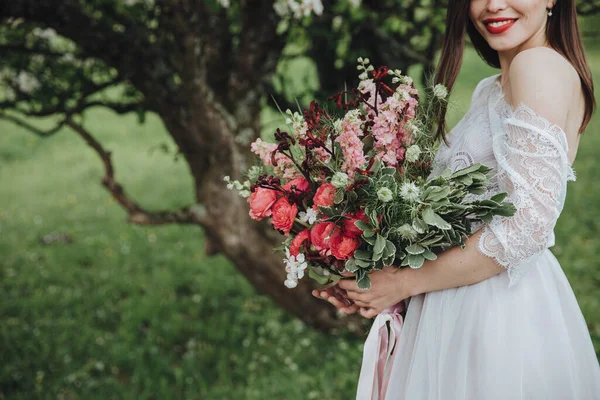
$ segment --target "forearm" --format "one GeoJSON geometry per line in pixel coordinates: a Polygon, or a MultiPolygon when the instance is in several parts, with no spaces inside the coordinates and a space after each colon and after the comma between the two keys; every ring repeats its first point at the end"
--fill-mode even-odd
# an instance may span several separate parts
{"type": "Polygon", "coordinates": [[[474,284],[492,277],[505,270],[502,266],[498,265],[494,260],[480,253],[477,247],[482,230],[480,230],[465,240],[466,246],[463,250],[460,246],[456,246],[438,255],[437,259],[433,261],[426,261],[424,265],[418,269],[407,269],[406,272],[410,277],[411,284],[414,295],[439,290],[474,284]]]}

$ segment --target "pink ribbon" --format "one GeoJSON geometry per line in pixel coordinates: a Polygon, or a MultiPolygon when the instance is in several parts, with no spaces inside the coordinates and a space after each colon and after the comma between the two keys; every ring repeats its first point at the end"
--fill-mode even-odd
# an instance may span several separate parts
{"type": "Polygon", "coordinates": [[[403,324],[403,319],[400,313],[405,309],[403,301],[386,309],[376,317],[370,331],[364,346],[362,363],[357,392],[356,400],[384,400],[394,360],[398,357],[398,349],[395,347],[399,339],[403,324]],[[389,331],[388,329],[387,322],[389,322],[389,331]]]}

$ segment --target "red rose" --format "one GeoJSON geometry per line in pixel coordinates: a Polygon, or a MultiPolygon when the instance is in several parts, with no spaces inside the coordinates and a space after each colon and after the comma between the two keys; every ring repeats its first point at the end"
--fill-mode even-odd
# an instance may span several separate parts
{"type": "Polygon", "coordinates": [[[361,242],[359,238],[354,236],[349,236],[344,234],[340,231],[337,231],[331,238],[329,243],[331,252],[332,255],[339,260],[346,260],[351,257],[352,257],[355,251],[359,246],[361,242]]]}
{"type": "Polygon", "coordinates": [[[290,255],[296,256],[300,254],[300,250],[306,241],[307,246],[310,245],[310,230],[305,229],[298,233],[292,240],[290,246],[290,255]]]}
{"type": "Polygon", "coordinates": [[[343,220],[342,225],[345,234],[351,236],[355,236],[357,237],[362,235],[362,232],[355,224],[356,221],[361,220],[366,223],[370,222],[365,214],[364,210],[361,210],[355,213],[345,214],[345,216],[351,218],[343,220]]]}
{"type": "Polygon", "coordinates": [[[292,180],[291,180],[283,186],[284,189],[288,191],[292,191],[292,187],[294,186],[296,187],[296,191],[303,192],[308,192],[310,189],[310,185],[307,179],[303,177],[299,177],[292,180]]]}
{"type": "Polygon", "coordinates": [[[298,211],[296,204],[290,204],[286,197],[281,197],[273,204],[272,209],[272,216],[271,223],[275,229],[283,232],[287,236],[291,230],[298,211]]]}
{"type": "Polygon", "coordinates": [[[334,205],[334,201],[337,189],[332,184],[327,183],[320,185],[316,192],[313,199],[314,206],[321,206],[326,207],[334,205]]]}
{"type": "Polygon", "coordinates": [[[261,219],[272,215],[272,211],[271,208],[277,199],[277,192],[273,190],[259,187],[252,193],[249,199],[250,207],[250,211],[249,213],[251,217],[256,220],[261,220],[261,219]]]}
{"type": "Polygon", "coordinates": [[[335,223],[331,222],[319,222],[314,225],[310,231],[310,238],[311,242],[315,247],[318,251],[323,252],[329,249],[329,243],[332,232],[336,227],[335,223]]]}

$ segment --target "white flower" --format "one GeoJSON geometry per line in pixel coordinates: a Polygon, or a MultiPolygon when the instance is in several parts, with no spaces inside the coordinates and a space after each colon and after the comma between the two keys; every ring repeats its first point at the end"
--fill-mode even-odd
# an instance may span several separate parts
{"type": "Polygon", "coordinates": [[[414,202],[418,200],[420,195],[420,190],[418,186],[411,182],[406,182],[401,186],[399,194],[403,199],[410,202],[414,202]]]}
{"type": "Polygon", "coordinates": [[[444,99],[447,97],[448,93],[447,88],[442,84],[438,84],[434,86],[433,90],[433,94],[440,99],[444,99]]]}
{"type": "Polygon", "coordinates": [[[378,189],[377,194],[379,200],[383,202],[388,202],[392,200],[393,198],[393,193],[390,189],[386,187],[381,187],[383,188],[378,189]]]}
{"type": "Polygon", "coordinates": [[[343,131],[342,124],[343,120],[341,119],[337,119],[334,123],[334,129],[338,135],[339,134],[343,131]]]}
{"type": "Polygon", "coordinates": [[[404,224],[396,229],[398,233],[403,239],[408,240],[413,240],[417,237],[418,233],[412,226],[408,224],[404,224]]]}
{"type": "Polygon", "coordinates": [[[421,153],[421,150],[419,146],[415,144],[408,148],[406,152],[406,160],[409,162],[415,162],[418,160],[421,153]]]}
{"type": "Polygon", "coordinates": [[[260,166],[253,166],[248,170],[247,175],[249,180],[255,182],[257,181],[259,176],[262,174],[263,174],[263,168],[260,166]]]}
{"type": "Polygon", "coordinates": [[[229,8],[230,6],[230,0],[217,0],[218,2],[221,6],[221,7],[225,8],[229,8]]]}
{"type": "Polygon", "coordinates": [[[296,256],[291,255],[288,248],[286,248],[286,258],[284,261],[286,265],[285,269],[288,274],[285,283],[284,281],[285,286],[289,288],[293,288],[297,286],[298,280],[304,278],[304,272],[308,265],[305,259],[304,254],[299,254],[296,256]]]}
{"type": "Polygon", "coordinates": [[[289,279],[288,279],[284,281],[285,286],[291,289],[295,288],[297,285],[298,284],[297,280],[289,279]]]}
{"type": "Polygon", "coordinates": [[[337,188],[342,188],[346,187],[349,183],[349,177],[346,173],[338,171],[333,176],[331,180],[331,184],[335,186],[337,188]]]}
{"type": "Polygon", "coordinates": [[[299,219],[303,222],[308,222],[311,226],[316,221],[317,217],[317,212],[312,208],[308,208],[306,212],[303,211],[298,213],[298,215],[299,219]]]}
{"type": "Polygon", "coordinates": [[[411,132],[414,137],[418,136],[421,132],[420,129],[417,124],[416,124],[411,120],[412,121],[408,121],[407,126],[408,128],[411,132]]]}
{"type": "Polygon", "coordinates": [[[17,84],[20,90],[25,93],[29,94],[39,88],[40,84],[36,77],[30,73],[23,71],[21,71],[17,77],[17,84]]]}

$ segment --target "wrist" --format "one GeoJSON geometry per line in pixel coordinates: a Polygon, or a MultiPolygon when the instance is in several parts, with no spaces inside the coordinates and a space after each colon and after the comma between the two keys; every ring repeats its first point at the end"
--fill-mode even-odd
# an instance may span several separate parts
{"type": "Polygon", "coordinates": [[[425,274],[423,269],[425,266],[424,264],[422,267],[415,269],[409,267],[407,268],[402,268],[400,271],[404,273],[403,279],[403,283],[405,287],[405,291],[410,297],[419,295],[427,292],[425,285],[426,281],[423,278],[425,274]]]}

